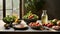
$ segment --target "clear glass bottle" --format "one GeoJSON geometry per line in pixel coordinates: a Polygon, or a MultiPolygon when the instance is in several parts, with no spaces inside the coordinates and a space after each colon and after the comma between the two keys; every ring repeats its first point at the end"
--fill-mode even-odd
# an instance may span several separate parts
{"type": "Polygon", "coordinates": [[[43,10],[43,12],[41,16],[41,20],[42,24],[47,24],[48,22],[48,16],[46,12],[47,12],[47,10],[43,10]]]}

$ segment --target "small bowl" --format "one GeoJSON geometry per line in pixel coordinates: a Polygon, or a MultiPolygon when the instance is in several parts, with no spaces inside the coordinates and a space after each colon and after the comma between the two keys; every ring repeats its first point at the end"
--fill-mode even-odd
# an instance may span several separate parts
{"type": "Polygon", "coordinates": [[[36,19],[22,19],[28,24],[31,22],[36,22],[38,20],[36,19]]]}

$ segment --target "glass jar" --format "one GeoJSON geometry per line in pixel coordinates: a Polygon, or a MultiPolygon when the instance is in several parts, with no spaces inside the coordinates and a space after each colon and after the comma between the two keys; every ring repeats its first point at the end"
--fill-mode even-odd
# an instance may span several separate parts
{"type": "Polygon", "coordinates": [[[47,12],[47,10],[43,10],[43,12],[41,16],[41,20],[42,24],[47,24],[48,22],[48,16],[46,12],[47,12]]]}

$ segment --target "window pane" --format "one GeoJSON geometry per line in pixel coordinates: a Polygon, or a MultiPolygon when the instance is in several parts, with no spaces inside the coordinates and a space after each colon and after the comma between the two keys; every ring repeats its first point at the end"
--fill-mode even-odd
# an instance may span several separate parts
{"type": "Polygon", "coordinates": [[[3,17],[3,0],[0,0],[0,19],[4,18],[3,17]]]}
{"type": "Polygon", "coordinates": [[[11,16],[12,14],[12,10],[6,10],[6,16],[9,15],[11,16]]]}
{"type": "Polygon", "coordinates": [[[13,14],[16,14],[18,17],[19,19],[19,6],[20,2],[19,1],[21,0],[13,0],[13,14]]]}
{"type": "Polygon", "coordinates": [[[20,0],[6,0],[6,9],[9,9],[9,10],[6,10],[6,15],[10,15],[10,16],[14,14],[16,14],[18,16],[19,19],[19,3],[21,3],[19,2],[20,0]],[[12,4],[14,4],[12,5],[12,4]],[[13,1],[13,2],[12,2],[13,1]],[[12,7],[13,6],[13,7],[12,7]],[[10,10],[11,9],[11,10],[10,10]]]}
{"type": "Polygon", "coordinates": [[[14,10],[13,12],[13,16],[14,15],[18,16],[19,19],[19,10],[14,10]]]}
{"type": "Polygon", "coordinates": [[[12,0],[6,0],[6,9],[12,9],[12,0]]]}
{"type": "Polygon", "coordinates": [[[13,8],[19,9],[19,1],[21,0],[13,0],[13,8]]]}
{"type": "Polygon", "coordinates": [[[3,11],[0,11],[0,19],[4,18],[3,17],[3,11]]]}
{"type": "Polygon", "coordinates": [[[0,0],[0,10],[3,9],[3,0],[0,0]]]}

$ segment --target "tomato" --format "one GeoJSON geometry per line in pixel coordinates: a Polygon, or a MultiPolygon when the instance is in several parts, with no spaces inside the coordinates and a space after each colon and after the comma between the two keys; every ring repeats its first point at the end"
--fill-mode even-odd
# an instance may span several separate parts
{"type": "Polygon", "coordinates": [[[36,26],[36,27],[41,25],[37,22],[32,22],[28,25],[31,26],[33,27],[34,26],[36,26]]]}
{"type": "Polygon", "coordinates": [[[43,26],[47,26],[49,24],[43,24],[43,26]]]}
{"type": "Polygon", "coordinates": [[[50,23],[49,25],[48,23],[47,27],[51,27],[50,23]]]}
{"type": "Polygon", "coordinates": [[[31,19],[35,16],[33,15],[31,15],[27,18],[31,19]]]}
{"type": "Polygon", "coordinates": [[[40,23],[36,22],[36,26],[37,25],[40,23]]]}
{"type": "Polygon", "coordinates": [[[34,24],[31,25],[34,26],[34,24]]]}
{"type": "Polygon", "coordinates": [[[37,23],[33,23],[33,26],[37,25],[35,24],[37,23]]]}
{"type": "Polygon", "coordinates": [[[29,26],[32,26],[32,23],[30,23],[29,26]]]}
{"type": "Polygon", "coordinates": [[[40,26],[40,24],[35,25],[38,26],[40,26]]]}
{"type": "Polygon", "coordinates": [[[52,27],[54,25],[50,23],[46,26],[48,27],[52,27]]]}

